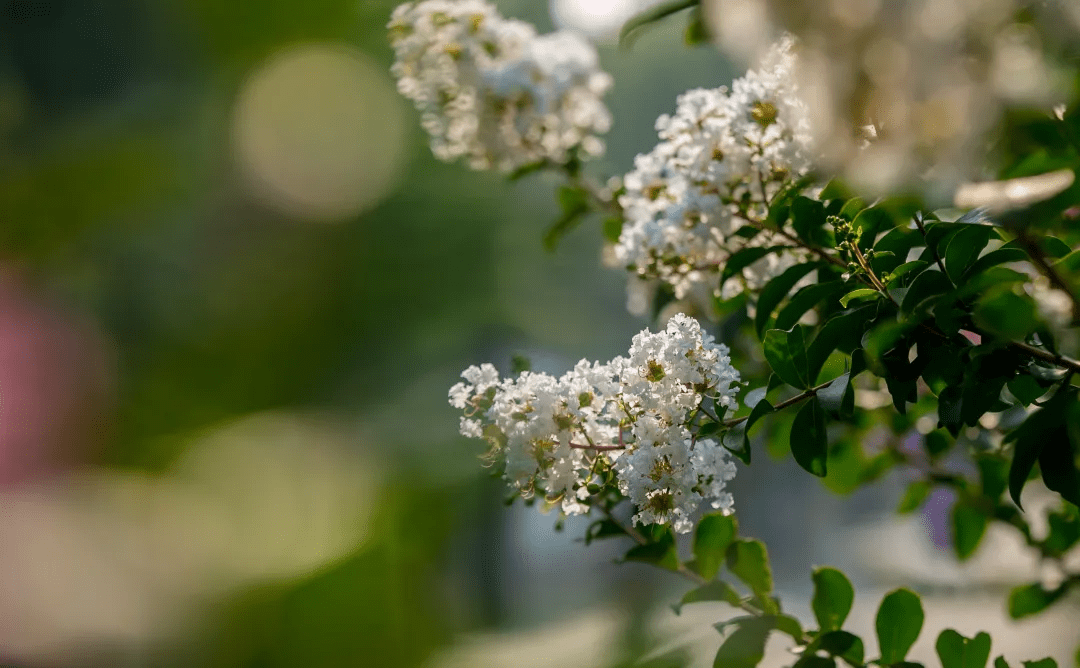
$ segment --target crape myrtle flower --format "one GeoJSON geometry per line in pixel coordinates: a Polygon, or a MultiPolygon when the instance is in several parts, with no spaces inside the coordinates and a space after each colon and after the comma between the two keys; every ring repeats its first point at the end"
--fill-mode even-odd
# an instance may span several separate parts
{"type": "Polygon", "coordinates": [[[611,77],[600,69],[595,48],[576,34],[564,31],[538,36],[532,24],[502,17],[491,4],[482,0],[424,0],[400,5],[394,10],[388,28],[396,58],[391,70],[402,94],[413,102],[420,113],[422,126],[430,136],[432,152],[442,161],[464,160],[472,169],[509,171],[539,162],[565,163],[573,157],[586,159],[603,154],[604,144],[598,137],[610,128],[611,117],[601,98],[612,85],[611,77]]]}
{"type": "Polygon", "coordinates": [[[809,113],[795,82],[795,44],[791,38],[784,38],[750,71],[727,87],[691,90],[678,97],[675,114],[661,116],[655,124],[661,141],[651,151],[637,156],[633,170],[624,177],[625,192],[620,198],[625,220],[613,260],[630,271],[631,288],[653,280],[669,284],[676,298],[730,298],[743,291],[756,292],[770,279],[806,258],[803,252],[795,249],[769,254],[737,273],[722,286],[717,285],[728,257],[745,247],[785,245],[785,238],[761,227],[773,197],[808,173],[811,165],[809,113]]]}
{"type": "Polygon", "coordinates": [[[539,493],[567,514],[584,514],[590,510],[592,496],[601,490],[607,473],[614,473],[614,486],[635,505],[635,524],[670,524],[675,531],[685,533],[692,528],[691,516],[703,502],[713,508],[731,512],[734,500],[724,488],[737,472],[727,450],[713,439],[696,439],[694,422],[704,411],[718,416],[735,407],[740,375],[731,365],[728,347],[714,342],[695,319],[678,313],[656,334],[645,329],[634,337],[628,354],[602,364],[583,360],[560,377],[525,371],[515,378],[501,378],[491,364],[469,367],[449,393],[450,404],[463,411],[461,434],[487,440],[491,445],[490,458],[503,464],[504,478],[525,498],[539,493]]]}

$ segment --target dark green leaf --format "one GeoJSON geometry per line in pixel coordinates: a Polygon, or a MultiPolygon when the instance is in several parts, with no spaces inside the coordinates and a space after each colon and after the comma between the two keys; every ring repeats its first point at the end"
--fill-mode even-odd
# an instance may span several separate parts
{"type": "MultiPolygon", "coordinates": [[[[1036,462],[1041,461],[1043,448],[1050,443],[1063,443],[1062,449],[1069,447],[1069,435],[1066,423],[1067,411],[1075,400],[1075,392],[1069,389],[1059,389],[1044,407],[1030,414],[1019,427],[1006,435],[1006,442],[1015,441],[1013,458],[1009,473],[1009,492],[1014,502],[1019,506],[1021,492],[1036,462]]],[[[1057,462],[1061,457],[1060,451],[1048,456],[1048,461],[1057,462]]],[[[1057,486],[1065,487],[1069,481],[1055,479],[1055,483],[1065,483],[1057,486]]],[[[1075,471],[1075,462],[1070,464],[1070,470],[1075,471]]]]}
{"type": "Polygon", "coordinates": [[[924,615],[920,599],[914,592],[906,589],[897,589],[884,597],[877,614],[875,625],[881,651],[881,664],[894,664],[903,661],[911,647],[919,636],[924,620],[924,615]]]}
{"type": "Polygon", "coordinates": [[[846,286],[840,281],[830,281],[805,286],[792,295],[787,304],[779,311],[775,323],[777,329],[788,330],[796,324],[803,315],[818,304],[828,302],[837,298],[847,290],[846,286]]]}
{"type": "Polygon", "coordinates": [[[722,285],[730,278],[737,275],[743,269],[764,257],[772,253],[778,252],[790,248],[790,246],[784,245],[776,245],[768,247],[754,246],[750,247],[746,247],[733,253],[727,260],[724,266],[718,285],[722,285]]]}
{"type": "Polygon", "coordinates": [[[765,329],[776,307],[780,304],[797,282],[809,273],[821,266],[819,262],[808,262],[790,267],[778,276],[767,283],[758,295],[757,310],[755,317],[755,328],[759,337],[765,329]]]}
{"type": "Polygon", "coordinates": [[[850,380],[850,373],[845,373],[834,380],[826,387],[817,392],[817,397],[825,411],[835,414],[841,411],[844,398],[849,388],[850,380]]]}
{"type": "Polygon", "coordinates": [[[774,373],[786,383],[801,390],[809,387],[808,380],[808,367],[806,350],[802,327],[796,326],[789,331],[772,329],[766,332],[763,342],[764,354],[774,373]]]}
{"type": "Polygon", "coordinates": [[[728,569],[750,588],[757,596],[767,596],[772,590],[773,582],[765,545],[759,541],[750,539],[740,539],[730,545],[727,551],[727,561],[728,569]]]}
{"type": "Polygon", "coordinates": [[[942,663],[942,668],[985,668],[991,652],[991,638],[987,633],[981,632],[973,638],[969,639],[951,629],[945,629],[939,636],[936,642],[936,651],[942,663]]]}
{"type": "Polygon", "coordinates": [[[824,567],[815,569],[812,576],[814,585],[814,592],[811,604],[815,617],[822,632],[840,630],[851,609],[854,597],[854,590],[850,582],[844,574],[838,570],[831,568],[824,567]]]}
{"type": "Polygon", "coordinates": [[[820,650],[828,653],[833,656],[839,657],[852,666],[861,666],[864,662],[864,646],[861,638],[845,631],[837,630],[819,634],[807,648],[808,653],[820,650]]]}
{"type": "Polygon", "coordinates": [[[953,286],[947,277],[939,271],[929,268],[918,275],[911,284],[901,303],[901,312],[907,314],[915,313],[919,306],[928,300],[935,298],[951,290],[953,286]]]}
{"type": "Polygon", "coordinates": [[[974,321],[982,330],[994,334],[1003,339],[1013,340],[1022,339],[1038,328],[1038,318],[1033,300],[1028,297],[1016,294],[1009,285],[999,285],[983,294],[977,302],[973,314],[974,321]]]}
{"type": "Polygon", "coordinates": [[[1010,668],[1003,656],[1000,656],[995,659],[994,664],[994,668],[1010,668]]]}
{"type": "Polygon", "coordinates": [[[958,502],[954,507],[951,518],[955,550],[959,559],[964,560],[970,557],[976,549],[984,534],[987,526],[987,518],[978,510],[962,502],[958,502]]]}
{"type": "Polygon", "coordinates": [[[693,550],[698,572],[707,579],[714,578],[723,562],[728,547],[734,540],[737,534],[737,523],[734,516],[713,513],[703,516],[695,531],[693,550]]]}
{"type": "Polygon", "coordinates": [[[967,269],[976,259],[981,251],[986,245],[994,231],[993,227],[986,225],[969,225],[951,237],[944,253],[944,263],[949,276],[953,282],[957,282],[967,269]]]}
{"type": "Polygon", "coordinates": [[[825,423],[825,415],[819,400],[815,396],[803,406],[796,415],[791,430],[790,439],[791,451],[797,463],[810,473],[823,478],[827,473],[826,463],[828,446],[825,423]]]}
{"type": "Polygon", "coordinates": [[[1009,262],[1018,261],[1026,259],[1026,254],[1022,249],[1014,247],[1003,247],[987,253],[973,262],[964,273],[962,279],[965,280],[977,275],[992,267],[1009,262]]]}
{"type": "Polygon", "coordinates": [[[1058,668],[1057,661],[1050,657],[1034,661],[1023,661],[1022,663],[1024,668],[1058,668]]]}
{"type": "Polygon", "coordinates": [[[1046,393],[1046,389],[1035,380],[1032,376],[1026,375],[1019,375],[1008,381],[1007,386],[1011,394],[1015,397],[1026,407],[1041,397],[1046,393]]]}
{"type": "Polygon", "coordinates": [[[592,523],[587,530],[584,539],[587,546],[593,541],[605,538],[627,535],[625,530],[619,523],[606,519],[601,519],[592,523]]]}
{"type": "Polygon", "coordinates": [[[875,316],[877,304],[871,304],[853,308],[832,317],[823,325],[807,349],[808,382],[815,383],[827,359],[836,350],[849,354],[860,346],[860,342],[867,324],[875,316]]]}
{"type": "Polygon", "coordinates": [[[836,664],[835,659],[831,657],[823,657],[815,655],[803,655],[791,668],[835,668],[836,664]]]}
{"type": "Polygon", "coordinates": [[[751,453],[749,437],[749,432],[753,425],[762,417],[774,411],[773,406],[766,399],[762,399],[755,404],[746,420],[737,428],[732,430],[725,434],[722,440],[722,445],[735,454],[745,463],[749,464],[751,460],[751,453]]]}

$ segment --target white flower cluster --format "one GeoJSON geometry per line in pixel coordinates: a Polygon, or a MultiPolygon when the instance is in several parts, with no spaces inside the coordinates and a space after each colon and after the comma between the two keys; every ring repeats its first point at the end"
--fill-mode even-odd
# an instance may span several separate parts
{"type": "Polygon", "coordinates": [[[595,48],[572,32],[561,31],[539,37],[531,24],[501,17],[493,5],[483,0],[422,0],[397,6],[388,27],[396,58],[391,70],[403,95],[413,101],[422,116],[422,125],[431,137],[431,149],[443,161],[465,159],[471,168],[509,170],[543,161],[566,162],[574,150],[582,159],[602,154],[604,147],[597,135],[608,131],[612,119],[601,99],[612,84],[611,76],[600,70],[595,48]]]}
{"type": "Polygon", "coordinates": [[[704,332],[697,321],[682,314],[671,317],[664,332],[654,333],[645,330],[635,336],[628,355],[603,364],[583,360],[560,378],[526,371],[516,378],[500,378],[493,365],[472,366],[461,375],[466,380],[450,389],[450,404],[466,412],[460,423],[462,435],[487,439],[493,446],[492,455],[505,457],[505,478],[526,497],[541,489],[551,501],[559,500],[566,514],[587,514],[590,500],[607,471],[615,474],[619,491],[628,497],[636,508],[635,523],[667,523],[680,533],[692,528],[690,517],[702,501],[730,512],[734,501],[724,486],[736,473],[727,451],[713,439],[695,439],[692,426],[701,410],[735,408],[740,375],[730,364],[729,349],[704,332]]]}
{"type": "MultiPolygon", "coordinates": [[[[718,293],[717,280],[731,254],[745,247],[784,245],[785,239],[770,231],[759,231],[773,197],[809,171],[811,139],[807,106],[799,96],[794,74],[795,59],[793,39],[785,38],[770,51],[758,67],[733,82],[731,89],[692,90],[680,96],[674,116],[661,116],[655,124],[661,141],[650,153],[636,156],[635,169],[624,177],[625,193],[620,199],[626,221],[615,249],[616,261],[634,273],[630,281],[657,280],[670,284],[679,299],[695,294],[708,298],[718,293]]],[[[723,296],[728,299],[742,290],[755,291],[771,278],[802,259],[801,253],[785,251],[768,255],[743,270],[723,288],[723,296]]]]}

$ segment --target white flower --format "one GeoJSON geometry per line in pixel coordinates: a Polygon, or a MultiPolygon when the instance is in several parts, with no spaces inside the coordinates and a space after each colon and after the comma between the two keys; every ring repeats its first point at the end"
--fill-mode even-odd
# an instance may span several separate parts
{"type": "Polygon", "coordinates": [[[540,161],[566,162],[574,150],[584,159],[602,154],[604,147],[598,136],[610,129],[611,117],[601,99],[613,82],[600,68],[596,51],[591,45],[570,31],[538,36],[531,24],[501,17],[492,5],[482,0],[422,0],[397,6],[388,25],[396,59],[391,69],[401,93],[415,103],[435,155],[443,161],[465,160],[473,169],[497,169],[505,171],[540,161]]]}
{"type": "Polygon", "coordinates": [[[655,124],[661,141],[651,152],[637,156],[634,169],[623,179],[627,191],[619,199],[626,220],[614,252],[617,261],[631,272],[631,286],[657,279],[670,285],[677,299],[695,296],[706,302],[715,295],[730,298],[744,290],[758,291],[769,279],[806,258],[801,251],[786,251],[766,256],[737,273],[725,286],[716,285],[729,256],[747,246],[791,245],[777,234],[759,230],[773,196],[810,170],[809,114],[795,83],[793,41],[786,37],[765,57],[760,68],[750,71],[727,88],[690,90],[679,97],[675,114],[661,116],[655,124]]]}
{"type": "Polygon", "coordinates": [[[700,408],[735,409],[739,375],[730,363],[728,347],[714,342],[695,319],[676,313],[662,332],[642,331],[634,337],[627,357],[618,357],[605,364],[582,360],[560,378],[526,371],[514,379],[499,379],[491,365],[472,366],[462,374],[466,381],[451,388],[450,404],[465,411],[460,427],[462,435],[490,440],[494,454],[504,456],[506,480],[526,497],[540,489],[551,501],[559,500],[564,514],[588,513],[591,495],[587,485],[599,482],[598,473],[607,469],[615,471],[617,487],[636,506],[635,523],[670,523],[677,532],[691,529],[690,517],[702,502],[730,511],[733,499],[723,490],[736,471],[725,449],[710,440],[695,441],[691,426],[700,408]]]}

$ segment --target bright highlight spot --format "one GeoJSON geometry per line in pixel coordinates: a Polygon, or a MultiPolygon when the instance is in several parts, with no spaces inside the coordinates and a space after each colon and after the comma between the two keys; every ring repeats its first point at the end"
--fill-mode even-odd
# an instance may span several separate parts
{"type": "Polygon", "coordinates": [[[563,29],[577,30],[595,39],[603,39],[615,36],[626,21],[643,9],[655,3],[655,0],[551,0],[550,5],[551,16],[556,26],[563,29]]]}
{"type": "Polygon", "coordinates": [[[401,172],[404,136],[400,103],[386,72],[360,52],[339,44],[302,45],[273,57],[251,76],[239,93],[233,116],[233,146],[251,197],[287,215],[310,220],[327,220],[351,217],[374,204],[391,190],[401,172]]]}

